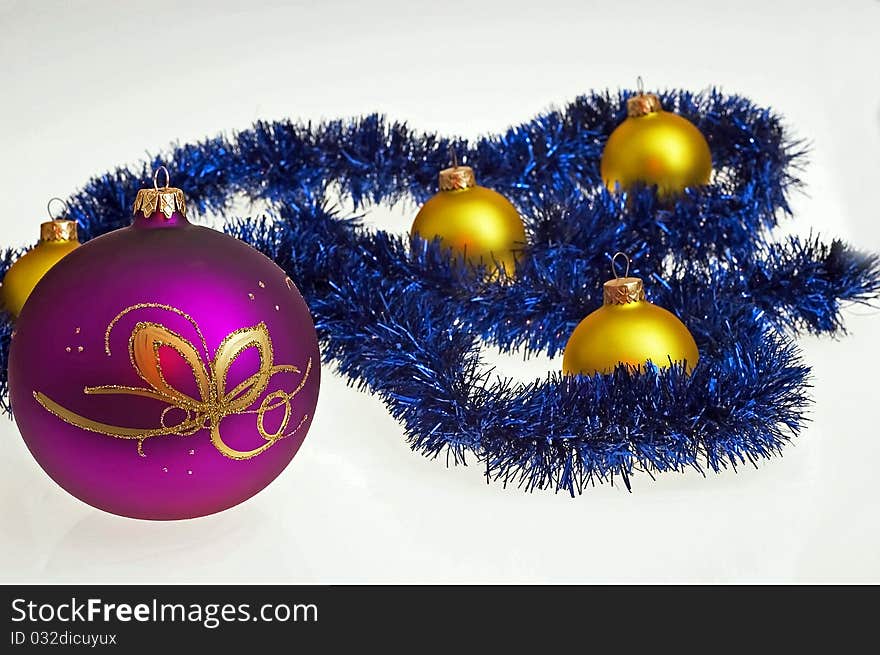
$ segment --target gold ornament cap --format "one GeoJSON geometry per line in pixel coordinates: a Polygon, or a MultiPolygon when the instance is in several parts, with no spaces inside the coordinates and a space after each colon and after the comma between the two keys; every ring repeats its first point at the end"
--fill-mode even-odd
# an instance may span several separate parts
{"type": "Polygon", "coordinates": [[[640,117],[652,113],[662,111],[662,106],[659,97],[655,94],[639,92],[641,93],[631,97],[627,101],[627,113],[629,117],[640,117]]]}
{"type": "Polygon", "coordinates": [[[603,284],[603,303],[606,305],[622,305],[645,300],[645,295],[643,283],[640,278],[628,277],[611,279],[603,284]]]}
{"type": "Polygon", "coordinates": [[[40,224],[40,242],[63,242],[78,241],[77,225],[76,221],[64,219],[54,219],[40,224]]]}
{"type": "Polygon", "coordinates": [[[441,170],[439,174],[439,189],[442,191],[450,191],[466,189],[474,187],[476,184],[475,174],[473,168],[469,166],[455,165],[454,166],[441,170]]]}
{"type": "Polygon", "coordinates": [[[77,222],[66,218],[69,212],[68,204],[62,198],[52,197],[47,204],[47,212],[51,220],[41,223],[40,228],[40,242],[65,242],[78,241],[77,222]],[[62,205],[63,209],[63,214],[58,216],[52,214],[52,204],[56,201],[62,205]]]}
{"type": "Polygon", "coordinates": [[[642,279],[629,276],[630,259],[624,252],[617,252],[612,258],[612,269],[615,275],[614,279],[605,282],[603,286],[603,305],[624,305],[645,300],[645,293],[642,279]],[[618,277],[615,268],[615,262],[618,256],[626,258],[626,271],[624,277],[618,277]]]}
{"type": "Polygon", "coordinates": [[[175,212],[186,218],[186,204],[185,197],[181,189],[169,186],[170,182],[170,176],[165,166],[160,166],[153,174],[153,188],[139,189],[133,207],[134,214],[141,212],[146,219],[159,212],[165,215],[166,219],[170,219],[175,212]],[[164,171],[166,177],[164,186],[158,187],[158,176],[160,171],[164,171]]]}
{"type": "Polygon", "coordinates": [[[630,97],[627,101],[627,113],[629,117],[639,117],[647,115],[651,113],[662,111],[662,106],[658,95],[650,93],[645,93],[643,81],[640,75],[637,79],[637,95],[630,97]]]}

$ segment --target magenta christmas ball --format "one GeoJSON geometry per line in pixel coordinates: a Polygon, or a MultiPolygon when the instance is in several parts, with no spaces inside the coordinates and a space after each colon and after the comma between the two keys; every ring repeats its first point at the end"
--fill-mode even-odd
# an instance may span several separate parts
{"type": "Polygon", "coordinates": [[[15,419],[31,453],[46,472],[68,492],[97,508],[123,516],[159,520],[193,518],[227,509],[258,493],[284,470],[304,441],[317,403],[320,375],[319,349],[314,325],[302,296],[282,270],[255,249],[223,233],[187,222],[182,192],[168,187],[143,190],[137,195],[134,224],[92,240],[63,259],[39,282],[16,323],[9,361],[10,395],[15,419]]]}

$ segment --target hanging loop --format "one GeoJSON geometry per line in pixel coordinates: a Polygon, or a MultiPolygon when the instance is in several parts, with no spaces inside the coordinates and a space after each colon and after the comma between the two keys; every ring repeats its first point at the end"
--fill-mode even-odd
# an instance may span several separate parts
{"type": "Polygon", "coordinates": [[[453,168],[458,168],[459,165],[457,153],[454,143],[450,143],[449,147],[450,157],[452,162],[453,168]]]}
{"type": "Polygon", "coordinates": [[[158,182],[158,178],[160,171],[164,171],[165,175],[165,183],[162,188],[167,189],[170,185],[170,175],[166,167],[164,165],[160,166],[154,171],[153,178],[154,189],[159,190],[158,182]]]}
{"type": "Polygon", "coordinates": [[[69,205],[62,199],[58,197],[53,197],[48,201],[47,206],[47,214],[51,220],[60,220],[69,216],[69,205]],[[53,215],[52,208],[53,202],[60,203],[63,208],[63,213],[57,215],[53,215]]]}
{"type": "Polygon", "coordinates": [[[625,272],[623,278],[629,278],[630,265],[631,261],[629,256],[625,252],[617,251],[613,256],[611,260],[612,273],[613,273],[616,280],[621,278],[617,272],[616,261],[619,256],[621,256],[625,259],[626,263],[625,272]]]}

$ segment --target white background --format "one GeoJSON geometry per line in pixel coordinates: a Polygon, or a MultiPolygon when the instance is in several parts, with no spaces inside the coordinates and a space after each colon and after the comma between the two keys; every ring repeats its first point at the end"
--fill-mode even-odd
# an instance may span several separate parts
{"type": "MultiPolygon", "coordinates": [[[[715,85],[783,113],[793,134],[812,142],[806,194],[794,197],[796,216],[785,229],[847,238],[864,249],[880,250],[877,202],[880,157],[880,3],[867,0],[836,2],[649,2],[394,0],[379,2],[32,2],[0,0],[0,229],[2,246],[33,243],[49,196],[70,194],[95,173],[140,161],[170,145],[249,126],[257,118],[323,119],[379,111],[423,129],[471,137],[500,130],[590,89],[631,87],[639,74],[649,87],[702,89],[715,85]]],[[[58,488],[31,458],[13,423],[0,418],[0,582],[651,582],[880,581],[878,380],[877,311],[848,310],[850,337],[801,340],[804,357],[814,370],[812,422],[783,456],[749,469],[704,477],[694,473],[636,477],[634,493],[605,486],[576,497],[487,486],[478,466],[454,469],[409,452],[399,428],[376,399],[355,391],[327,368],[314,425],[300,452],[285,473],[255,499],[219,515],[186,522],[150,523],[110,516],[81,503],[58,488]]],[[[559,366],[559,361],[500,359],[502,371],[527,379],[559,366]]],[[[375,211],[369,220],[397,230],[407,228],[415,208],[375,211]]]]}

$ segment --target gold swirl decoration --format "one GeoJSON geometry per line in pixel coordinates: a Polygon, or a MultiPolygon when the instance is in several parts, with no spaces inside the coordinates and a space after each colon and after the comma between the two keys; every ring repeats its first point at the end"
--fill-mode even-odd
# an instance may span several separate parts
{"type": "Polygon", "coordinates": [[[166,435],[190,436],[202,429],[209,429],[212,444],[226,457],[237,460],[246,460],[260,454],[282,439],[296,433],[309,417],[305,414],[296,426],[290,429],[293,411],[292,400],[304,387],[311,373],[312,359],[308,360],[304,372],[292,365],[275,365],[272,342],[265,323],[237,330],[226,336],[211,357],[204,337],[196,321],[189,315],[174,307],[157,303],[144,303],[127,307],[111,321],[105,333],[105,353],[110,356],[110,334],[120,318],[133,311],[150,308],[169,311],[187,320],[198,334],[201,349],[179,334],[159,323],[142,321],[135,325],[129,339],[129,356],[136,374],[148,385],[144,387],[109,385],[84,388],[84,394],[131,395],[155,399],[167,404],[155,428],[128,428],[102,423],[79,415],[63,407],[39,391],[34,391],[34,397],[45,409],[65,421],[82,429],[117,438],[138,440],[138,454],[144,457],[143,442],[148,438],[166,435]],[[251,450],[238,450],[226,444],[221,434],[221,423],[225,417],[238,414],[256,414],[256,428],[265,443],[251,450]],[[198,391],[198,398],[174,388],[166,379],[162,370],[159,352],[161,347],[169,347],[176,351],[192,371],[198,391]],[[229,370],[238,357],[250,349],[255,349],[259,356],[258,369],[231,389],[227,389],[229,370]],[[276,390],[263,396],[274,376],[281,373],[302,374],[299,384],[292,391],[276,390]],[[282,411],[279,427],[271,432],[265,426],[267,415],[276,410],[282,411]],[[166,425],[166,415],[175,408],[185,413],[181,421],[173,425],[166,425]]]}

